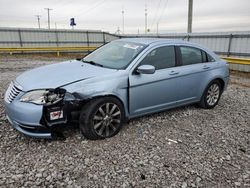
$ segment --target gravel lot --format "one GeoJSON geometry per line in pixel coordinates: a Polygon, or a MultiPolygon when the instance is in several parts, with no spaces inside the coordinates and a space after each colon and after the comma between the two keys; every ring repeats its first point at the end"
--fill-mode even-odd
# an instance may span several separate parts
{"type": "MultiPolygon", "coordinates": [[[[250,87],[237,84],[233,81],[223,95],[218,106],[211,110],[206,110],[198,108],[194,105],[179,108],[133,120],[123,127],[119,134],[112,138],[100,141],[90,141],[83,138],[77,128],[65,130],[66,140],[39,140],[25,137],[14,130],[7,122],[4,114],[3,101],[3,95],[10,81],[22,72],[28,69],[46,64],[56,63],[68,58],[55,58],[40,56],[16,56],[0,56],[0,183],[0,187],[107,187],[231,187],[250,187],[250,87]]],[[[233,78],[241,79],[234,74],[233,78]]]]}

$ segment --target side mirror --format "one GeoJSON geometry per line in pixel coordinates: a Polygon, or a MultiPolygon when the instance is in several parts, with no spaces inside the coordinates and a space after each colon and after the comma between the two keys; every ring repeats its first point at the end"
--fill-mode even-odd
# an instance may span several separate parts
{"type": "Polygon", "coordinates": [[[137,72],[141,74],[154,74],[155,72],[155,67],[151,65],[142,65],[137,68],[137,72]]]}

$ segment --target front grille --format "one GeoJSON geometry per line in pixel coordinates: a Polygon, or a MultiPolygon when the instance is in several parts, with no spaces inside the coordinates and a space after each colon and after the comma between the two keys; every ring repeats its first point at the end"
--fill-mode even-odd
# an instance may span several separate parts
{"type": "Polygon", "coordinates": [[[16,84],[17,83],[11,82],[5,94],[5,100],[6,102],[11,103],[17,96],[22,90],[21,87],[16,84]]]}

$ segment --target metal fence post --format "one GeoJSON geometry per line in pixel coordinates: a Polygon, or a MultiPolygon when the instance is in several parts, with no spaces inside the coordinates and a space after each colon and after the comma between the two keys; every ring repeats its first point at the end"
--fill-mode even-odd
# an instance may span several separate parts
{"type": "Polygon", "coordinates": [[[184,40],[186,39],[188,42],[190,38],[190,35],[188,34],[186,35],[181,39],[184,40]]]}
{"type": "Polygon", "coordinates": [[[19,43],[21,47],[23,47],[23,43],[21,35],[21,31],[22,30],[18,29],[19,43]]]}
{"type": "Polygon", "coordinates": [[[229,39],[228,48],[227,53],[227,57],[229,57],[231,52],[231,46],[233,35],[234,34],[230,34],[229,39]]]}
{"type": "Polygon", "coordinates": [[[56,42],[56,46],[59,46],[59,41],[58,34],[57,30],[55,30],[56,42]]]}
{"type": "Polygon", "coordinates": [[[103,44],[106,44],[105,33],[104,31],[103,34],[103,44]]]}
{"type": "MultiPolygon", "coordinates": [[[[56,29],[55,31],[56,41],[56,45],[58,48],[59,44],[58,45],[59,42],[58,37],[58,33],[56,29]]],[[[57,52],[57,56],[59,57],[60,56],[60,52],[58,50],[57,52]]]]}
{"type": "Polygon", "coordinates": [[[88,54],[90,52],[89,49],[89,32],[87,31],[86,30],[87,40],[88,54]]]}

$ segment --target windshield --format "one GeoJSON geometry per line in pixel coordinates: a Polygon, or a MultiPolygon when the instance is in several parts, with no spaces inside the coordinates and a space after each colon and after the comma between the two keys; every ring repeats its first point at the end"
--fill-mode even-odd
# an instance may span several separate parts
{"type": "Polygon", "coordinates": [[[101,47],[85,57],[82,61],[91,62],[100,65],[104,67],[116,69],[125,69],[130,63],[142,50],[145,46],[141,44],[129,42],[121,41],[113,41],[101,47]]]}

